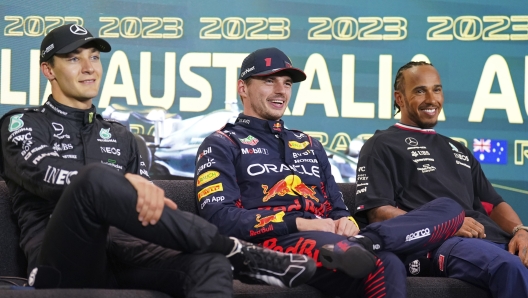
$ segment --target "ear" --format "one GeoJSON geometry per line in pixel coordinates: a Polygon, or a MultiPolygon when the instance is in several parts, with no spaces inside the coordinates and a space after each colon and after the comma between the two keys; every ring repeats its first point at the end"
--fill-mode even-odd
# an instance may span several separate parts
{"type": "Polygon", "coordinates": [[[242,103],[244,102],[244,98],[248,97],[247,90],[248,89],[246,84],[243,80],[239,79],[237,83],[237,91],[241,99],[242,103]]]}
{"type": "Polygon", "coordinates": [[[394,97],[397,104],[400,108],[404,107],[405,100],[404,102],[403,97],[403,95],[401,91],[396,90],[395,92],[394,90],[394,97]]]}
{"type": "Polygon", "coordinates": [[[55,79],[54,72],[50,64],[46,62],[42,62],[41,65],[41,70],[44,76],[50,81],[54,80],[55,79]]]}

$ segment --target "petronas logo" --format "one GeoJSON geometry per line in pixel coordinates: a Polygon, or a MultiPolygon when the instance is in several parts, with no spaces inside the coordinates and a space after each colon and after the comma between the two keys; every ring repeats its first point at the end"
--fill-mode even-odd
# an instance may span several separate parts
{"type": "Polygon", "coordinates": [[[100,132],[99,134],[101,138],[106,139],[110,139],[111,137],[110,128],[106,129],[101,128],[100,132]]]}
{"type": "Polygon", "coordinates": [[[11,115],[9,126],[8,128],[9,132],[12,132],[17,130],[23,127],[24,126],[24,122],[20,118],[24,115],[22,114],[17,114],[12,116],[11,115]]]}

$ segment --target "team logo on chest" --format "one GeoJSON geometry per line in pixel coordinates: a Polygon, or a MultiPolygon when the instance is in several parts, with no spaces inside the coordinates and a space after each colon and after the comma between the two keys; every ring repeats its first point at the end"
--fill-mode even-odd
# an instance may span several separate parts
{"type": "Polygon", "coordinates": [[[282,131],[282,127],[281,123],[277,122],[278,123],[274,123],[273,126],[273,130],[276,131],[280,132],[282,131]]]}
{"type": "Polygon", "coordinates": [[[118,142],[114,139],[111,139],[112,134],[110,132],[110,128],[106,129],[102,128],[101,129],[99,133],[99,137],[100,135],[101,139],[96,139],[100,142],[112,142],[114,143],[118,142]]]}
{"type": "Polygon", "coordinates": [[[106,129],[102,128],[101,129],[99,133],[100,136],[104,139],[110,139],[111,137],[110,128],[106,129]]]}
{"type": "Polygon", "coordinates": [[[415,138],[411,137],[407,137],[405,140],[406,143],[410,146],[418,146],[418,142],[415,138]]]}

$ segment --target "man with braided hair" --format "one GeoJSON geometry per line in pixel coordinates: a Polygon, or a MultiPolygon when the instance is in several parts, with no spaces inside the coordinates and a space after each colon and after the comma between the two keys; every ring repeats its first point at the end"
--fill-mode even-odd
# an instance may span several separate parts
{"type": "Polygon", "coordinates": [[[307,79],[305,73],[293,65],[290,59],[277,48],[267,48],[254,51],[243,60],[238,83],[238,92],[245,108],[234,124],[228,124],[205,139],[198,151],[195,178],[199,213],[220,228],[221,233],[243,239],[277,251],[301,253],[311,257],[318,262],[319,267],[314,276],[308,283],[324,292],[343,297],[406,297],[405,266],[394,253],[405,255],[434,249],[444,239],[454,234],[462,223],[464,215],[460,206],[450,199],[439,199],[413,212],[390,221],[370,225],[360,232],[343,201],[342,195],[331,173],[329,162],[322,144],[301,131],[286,129],[281,119],[290,99],[293,84],[307,79]],[[408,242],[407,236],[417,231],[425,231],[416,235],[416,241],[408,242]]]}
{"type": "MultiPolygon", "coordinates": [[[[383,131],[377,131],[362,148],[358,165],[358,179],[355,215],[366,215],[371,223],[381,223],[395,219],[440,197],[447,197],[456,201],[464,208],[466,216],[462,226],[453,238],[448,239],[432,253],[432,275],[457,278],[490,290],[493,297],[528,297],[528,231],[515,212],[494,189],[484,174],[479,163],[468,149],[460,143],[437,133],[434,129],[444,102],[443,89],[438,71],[431,64],[424,62],[409,62],[398,70],[394,85],[395,107],[401,114],[401,121],[383,131]],[[481,202],[490,203],[494,207],[488,216],[481,202]]],[[[414,241],[419,235],[414,234],[409,236],[409,241],[414,241]]]]}

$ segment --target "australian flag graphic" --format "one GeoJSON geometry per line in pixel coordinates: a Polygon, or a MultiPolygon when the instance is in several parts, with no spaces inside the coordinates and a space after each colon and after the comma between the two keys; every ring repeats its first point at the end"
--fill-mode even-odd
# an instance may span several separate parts
{"type": "Polygon", "coordinates": [[[473,153],[475,157],[480,163],[491,164],[500,164],[504,165],[507,164],[507,140],[480,139],[473,139],[473,153]]]}

